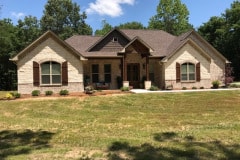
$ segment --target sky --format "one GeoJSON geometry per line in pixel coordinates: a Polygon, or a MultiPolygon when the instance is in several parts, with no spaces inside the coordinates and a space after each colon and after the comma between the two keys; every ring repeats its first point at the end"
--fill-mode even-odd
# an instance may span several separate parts
{"type": "MultiPolygon", "coordinates": [[[[116,26],[123,23],[135,21],[140,22],[145,26],[148,26],[149,19],[156,14],[156,9],[158,4],[160,0],[71,0],[77,3],[80,7],[80,12],[86,12],[87,16],[86,23],[92,27],[94,31],[102,28],[102,21],[105,20],[113,26],[116,26]]],[[[221,14],[225,12],[226,9],[230,8],[234,0],[182,0],[182,3],[186,5],[189,11],[189,23],[191,24],[196,28],[207,22],[211,17],[216,16],[221,16],[221,14]]],[[[9,18],[16,24],[19,19],[24,19],[24,17],[29,15],[37,17],[40,20],[43,14],[44,7],[48,0],[0,0],[0,19],[9,18]]]]}

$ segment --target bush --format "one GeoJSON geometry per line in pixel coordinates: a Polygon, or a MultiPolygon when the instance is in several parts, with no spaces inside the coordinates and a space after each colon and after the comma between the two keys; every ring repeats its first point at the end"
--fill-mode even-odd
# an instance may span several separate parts
{"type": "Polygon", "coordinates": [[[69,93],[69,91],[67,90],[62,90],[58,93],[61,95],[68,95],[69,93]]]}
{"type": "Polygon", "coordinates": [[[182,90],[186,90],[187,88],[186,87],[182,87],[182,90]]]}
{"type": "Polygon", "coordinates": [[[240,88],[240,84],[233,83],[229,85],[231,86],[229,87],[234,88],[240,88]]]}
{"type": "Polygon", "coordinates": [[[128,87],[121,87],[121,91],[129,91],[131,89],[128,87]]]}
{"type": "Polygon", "coordinates": [[[149,90],[152,91],[156,91],[160,89],[156,86],[152,85],[149,90]]]}
{"type": "Polygon", "coordinates": [[[203,85],[202,87],[201,85],[200,89],[204,89],[203,85]]]}
{"type": "Polygon", "coordinates": [[[218,87],[219,89],[220,81],[218,80],[216,80],[212,82],[213,88],[217,89],[218,87]]]}
{"type": "Polygon", "coordinates": [[[19,93],[14,93],[14,97],[16,98],[20,98],[21,96],[21,94],[19,93]]]}
{"type": "Polygon", "coordinates": [[[40,95],[40,91],[38,90],[33,90],[31,94],[33,96],[39,96],[40,95]]]}
{"type": "Polygon", "coordinates": [[[197,89],[197,87],[193,86],[192,89],[197,89]]]}
{"type": "Polygon", "coordinates": [[[13,99],[15,97],[11,94],[13,93],[8,93],[4,96],[8,99],[13,99]]]}
{"type": "Polygon", "coordinates": [[[47,90],[49,91],[45,91],[45,95],[48,96],[53,94],[53,91],[47,90]]]}

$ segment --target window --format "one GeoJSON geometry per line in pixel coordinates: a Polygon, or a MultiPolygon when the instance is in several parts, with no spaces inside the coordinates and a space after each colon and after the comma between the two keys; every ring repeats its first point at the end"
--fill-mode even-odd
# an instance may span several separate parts
{"type": "Polygon", "coordinates": [[[92,67],[92,82],[95,83],[99,82],[99,65],[97,64],[93,64],[92,67]]]}
{"type": "Polygon", "coordinates": [[[196,78],[195,73],[195,65],[191,63],[185,63],[181,65],[181,81],[194,81],[196,80],[195,76],[196,78]]]}
{"type": "Polygon", "coordinates": [[[113,42],[118,42],[118,37],[113,37],[113,42]]]}
{"type": "Polygon", "coordinates": [[[104,67],[104,78],[106,83],[111,83],[111,64],[105,64],[104,67]]]}
{"type": "Polygon", "coordinates": [[[41,84],[47,85],[48,83],[48,85],[57,84],[61,84],[61,64],[60,64],[56,62],[49,61],[49,62],[42,63],[41,66],[41,84]]]}

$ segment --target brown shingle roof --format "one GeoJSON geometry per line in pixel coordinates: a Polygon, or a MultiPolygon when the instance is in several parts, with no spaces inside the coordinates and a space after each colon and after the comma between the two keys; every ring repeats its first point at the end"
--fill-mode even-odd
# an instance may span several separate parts
{"type": "MultiPolygon", "coordinates": [[[[192,34],[197,34],[196,32],[192,30],[183,34],[179,36],[174,36],[164,31],[160,30],[141,30],[123,29],[121,30],[117,29],[113,29],[113,30],[106,35],[108,35],[113,31],[117,31],[121,33],[122,35],[130,40],[132,40],[137,37],[138,37],[148,45],[148,48],[152,48],[153,52],[151,52],[151,56],[156,57],[165,57],[165,59],[172,55],[181,47],[188,41],[192,34]]],[[[81,54],[86,57],[117,57],[119,53],[115,52],[106,52],[98,51],[90,52],[88,51],[90,47],[92,47],[96,45],[103,40],[105,36],[102,37],[98,36],[87,36],[75,35],[66,40],[66,42],[81,54]]],[[[224,59],[226,57],[223,57],[219,52],[218,54],[224,59]]],[[[209,44],[205,41],[203,42],[207,44],[209,48],[209,44]]],[[[204,46],[198,46],[202,48],[204,46]]],[[[199,34],[198,37],[200,37],[199,34]]],[[[204,38],[199,38],[202,39],[204,38]]],[[[120,49],[119,52],[121,51],[120,49]]]]}

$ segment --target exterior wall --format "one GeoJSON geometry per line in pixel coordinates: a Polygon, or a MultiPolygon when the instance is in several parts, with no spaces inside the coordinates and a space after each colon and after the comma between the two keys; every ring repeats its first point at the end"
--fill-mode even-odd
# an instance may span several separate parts
{"type": "Polygon", "coordinates": [[[110,89],[118,89],[117,78],[119,75],[121,78],[121,67],[120,69],[121,64],[121,60],[120,58],[118,59],[90,59],[86,61],[84,61],[84,76],[86,76],[86,75],[90,77],[90,85],[91,83],[94,87],[96,84],[92,83],[92,77],[91,66],[94,64],[99,64],[99,82],[104,81],[104,64],[111,64],[111,80],[110,89]]]}
{"type": "Polygon", "coordinates": [[[181,48],[174,56],[169,59],[169,61],[164,64],[165,70],[165,86],[173,85],[173,88],[177,89],[181,89],[183,87],[190,88],[194,87],[201,88],[199,87],[210,88],[211,86],[212,78],[212,74],[214,75],[218,74],[219,75],[223,75],[218,72],[216,74],[214,69],[213,71],[213,68],[219,69],[220,71],[222,66],[219,66],[212,61],[201,53],[202,52],[198,50],[191,45],[187,44],[181,48]],[[199,61],[200,62],[201,80],[200,82],[194,81],[196,82],[176,82],[176,64],[177,62],[181,64],[186,62],[190,62],[196,65],[199,61]]]}
{"type": "Polygon", "coordinates": [[[30,94],[34,90],[39,90],[43,93],[47,90],[51,90],[54,92],[58,92],[62,89],[66,89],[70,92],[79,92],[84,90],[83,85],[83,68],[82,63],[77,57],[70,53],[60,45],[51,38],[49,38],[43,42],[38,46],[26,55],[21,57],[17,64],[18,68],[18,91],[23,94],[30,94]],[[37,86],[33,86],[33,61],[35,61],[39,63],[39,64],[46,61],[51,61],[51,60],[59,63],[63,63],[64,61],[68,61],[68,85],[66,86],[41,86],[41,84],[38,88],[37,86]]]}

